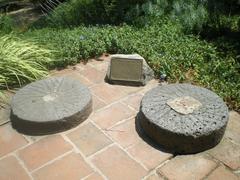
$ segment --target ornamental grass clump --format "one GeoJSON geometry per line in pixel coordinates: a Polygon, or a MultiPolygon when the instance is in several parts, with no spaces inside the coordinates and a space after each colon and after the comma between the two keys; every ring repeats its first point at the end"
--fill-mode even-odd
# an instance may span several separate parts
{"type": "Polygon", "coordinates": [[[12,35],[5,35],[0,38],[0,89],[7,89],[10,87],[19,87],[27,83],[43,77],[48,74],[47,67],[52,61],[51,58],[51,51],[43,48],[39,46],[33,42],[23,41],[17,38],[12,35]]]}

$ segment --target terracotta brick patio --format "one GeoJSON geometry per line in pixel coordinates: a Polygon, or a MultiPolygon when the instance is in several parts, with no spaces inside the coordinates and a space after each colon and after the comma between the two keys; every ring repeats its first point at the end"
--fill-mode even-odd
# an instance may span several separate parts
{"type": "Polygon", "coordinates": [[[77,127],[68,131],[58,134],[39,137],[33,137],[20,134],[12,129],[8,116],[9,111],[0,110],[0,180],[23,180],[27,179],[46,180],[67,180],[84,179],[88,180],[109,179],[129,180],[140,179],[154,180],[161,179],[171,179],[196,180],[200,179],[223,180],[235,180],[240,179],[240,115],[234,111],[230,112],[230,118],[224,139],[219,145],[212,149],[201,153],[192,155],[176,156],[164,151],[153,143],[147,137],[136,131],[135,122],[135,118],[139,108],[140,101],[145,92],[159,84],[155,79],[150,82],[144,87],[130,87],[105,84],[104,78],[109,60],[107,57],[102,61],[91,60],[86,66],[82,63],[64,70],[51,72],[53,76],[68,76],[79,80],[91,89],[93,97],[93,104],[94,110],[90,117],[83,123],[77,127]]]}

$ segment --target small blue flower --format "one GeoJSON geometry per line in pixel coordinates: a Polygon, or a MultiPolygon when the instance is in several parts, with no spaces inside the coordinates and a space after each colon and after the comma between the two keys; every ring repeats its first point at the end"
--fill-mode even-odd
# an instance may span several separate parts
{"type": "Polygon", "coordinates": [[[80,34],[80,38],[79,36],[80,40],[85,40],[85,36],[81,35],[80,34]]]}
{"type": "Polygon", "coordinates": [[[161,74],[160,76],[160,80],[163,81],[165,81],[167,77],[167,75],[165,74],[161,74]]]}
{"type": "Polygon", "coordinates": [[[164,56],[165,54],[165,52],[163,51],[161,52],[159,52],[158,55],[160,56],[164,56]]]}

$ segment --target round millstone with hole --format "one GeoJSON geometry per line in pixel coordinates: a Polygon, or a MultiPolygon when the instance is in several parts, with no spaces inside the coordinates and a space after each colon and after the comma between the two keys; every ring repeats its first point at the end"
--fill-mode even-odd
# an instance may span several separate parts
{"type": "Polygon", "coordinates": [[[88,88],[76,80],[64,77],[56,77],[54,78],[50,78],[32,83],[24,87],[17,92],[14,96],[12,100],[11,107],[11,116],[12,126],[20,132],[31,135],[41,135],[50,134],[67,130],[71,128],[76,126],[87,118],[90,114],[92,110],[92,97],[90,92],[88,88]]]}
{"type": "Polygon", "coordinates": [[[202,151],[213,147],[220,142],[224,134],[228,119],[228,109],[227,107],[221,98],[211,91],[206,89],[188,84],[172,84],[168,85],[159,86],[146,93],[141,102],[140,112],[139,112],[137,121],[144,132],[154,141],[166,149],[174,153],[183,154],[194,153],[202,151]]]}

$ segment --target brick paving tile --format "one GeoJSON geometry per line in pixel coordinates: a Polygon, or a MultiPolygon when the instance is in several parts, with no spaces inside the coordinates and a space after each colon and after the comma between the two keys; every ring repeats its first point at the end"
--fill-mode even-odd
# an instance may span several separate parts
{"type": "Polygon", "coordinates": [[[106,83],[102,83],[102,84],[97,85],[91,88],[93,94],[94,94],[107,103],[108,103],[108,104],[118,100],[124,97],[125,95],[126,97],[126,93],[120,89],[114,86],[115,85],[110,85],[106,83]]]}
{"type": "Polygon", "coordinates": [[[153,174],[149,176],[145,179],[148,180],[163,180],[165,179],[155,174],[153,174]]]}
{"type": "Polygon", "coordinates": [[[161,151],[156,149],[143,141],[140,141],[139,143],[131,147],[127,150],[132,156],[142,163],[150,170],[155,168],[160,164],[173,156],[172,154],[161,151]]]}
{"type": "Polygon", "coordinates": [[[80,127],[74,131],[67,135],[74,144],[87,156],[92,154],[98,151],[108,145],[112,143],[112,141],[97,128],[91,123],[89,123],[80,127]]]}
{"type": "Polygon", "coordinates": [[[219,167],[215,170],[208,176],[207,180],[238,180],[238,177],[224,167],[222,166],[219,167]]]}
{"type": "Polygon", "coordinates": [[[0,126],[0,157],[1,157],[6,154],[11,152],[27,144],[28,143],[26,139],[21,135],[14,130],[12,128],[10,124],[5,124],[7,125],[0,126]]]}
{"type": "Polygon", "coordinates": [[[83,70],[80,72],[82,76],[83,76],[89,80],[90,82],[95,83],[99,83],[104,82],[105,75],[106,74],[102,72],[97,70],[97,69],[94,68],[89,65],[86,65],[84,69],[85,70],[83,70]]]}
{"type": "Polygon", "coordinates": [[[30,180],[30,178],[27,174],[25,170],[23,168],[19,163],[15,157],[11,156],[8,157],[1,160],[0,161],[0,179],[3,180],[30,180]]]}
{"type": "Polygon", "coordinates": [[[95,173],[92,174],[85,179],[87,180],[103,180],[104,178],[102,176],[95,172],[95,173]]]}
{"type": "Polygon", "coordinates": [[[76,70],[80,72],[86,69],[87,65],[88,66],[86,62],[81,62],[77,64],[73,67],[75,70],[76,70]]]}
{"type": "Polygon", "coordinates": [[[59,135],[54,135],[52,136],[48,136],[30,145],[23,149],[18,152],[19,156],[24,162],[29,170],[33,170],[41,166],[51,160],[71,150],[72,146],[67,142],[59,135]]]}
{"type": "Polygon", "coordinates": [[[138,143],[141,139],[136,131],[135,126],[135,119],[130,119],[132,120],[128,120],[122,123],[117,125],[106,131],[114,140],[115,141],[119,144],[124,148],[126,148],[130,146],[131,145],[138,143]]]}
{"type": "Polygon", "coordinates": [[[62,70],[53,72],[52,76],[55,77],[67,77],[78,80],[83,84],[89,87],[89,86],[93,85],[93,83],[87,79],[83,77],[79,71],[69,69],[66,69],[62,70]]]}
{"type": "Polygon", "coordinates": [[[72,153],[59,159],[48,165],[47,165],[33,173],[34,180],[78,180],[92,173],[93,171],[90,167],[84,160],[81,156],[80,154],[72,153]]]}
{"type": "Polygon", "coordinates": [[[112,126],[118,122],[122,120],[126,119],[134,115],[135,113],[134,111],[127,107],[127,106],[120,103],[117,103],[112,105],[107,108],[101,110],[95,113],[91,118],[91,119],[99,125],[102,129],[108,128],[112,126]]]}
{"type": "Polygon", "coordinates": [[[47,135],[43,135],[35,136],[25,135],[25,136],[27,139],[28,140],[31,142],[34,142],[39,141],[39,140],[44,138],[48,136],[47,135]]]}
{"type": "Polygon", "coordinates": [[[217,159],[221,161],[226,165],[235,170],[239,168],[240,168],[240,145],[237,145],[231,142],[227,139],[224,139],[221,143],[214,148],[210,150],[209,149],[209,153],[217,159]]]}
{"type": "Polygon", "coordinates": [[[103,72],[106,73],[108,68],[109,62],[107,61],[91,61],[90,64],[95,68],[98,70],[103,72]]]}
{"type": "Polygon", "coordinates": [[[225,136],[231,139],[235,142],[239,144],[240,144],[240,116],[237,112],[233,111],[232,111],[228,114],[230,115],[227,127],[226,129],[225,136]]]}
{"type": "Polygon", "coordinates": [[[139,111],[140,105],[143,95],[141,94],[136,94],[134,95],[129,97],[125,100],[122,102],[132,107],[137,111],[139,111]]]}
{"type": "Polygon", "coordinates": [[[144,86],[143,90],[139,91],[142,93],[145,93],[153,88],[158,86],[159,85],[161,84],[156,80],[154,79],[150,81],[144,86]]]}
{"type": "Polygon", "coordinates": [[[115,86],[123,91],[127,94],[129,95],[132,94],[136,93],[142,90],[143,88],[143,86],[129,86],[119,85],[115,85],[115,86]]]}
{"type": "Polygon", "coordinates": [[[104,107],[105,105],[106,107],[106,103],[105,103],[96,96],[94,95],[92,95],[93,105],[93,111],[97,111],[99,109],[104,107]]]}
{"type": "Polygon", "coordinates": [[[144,176],[146,175],[146,170],[135,161],[130,158],[127,154],[118,147],[116,146],[112,146],[99,154],[95,155],[92,160],[93,162],[108,179],[121,180],[125,179],[134,180],[134,179],[138,180],[144,176]]]}
{"type": "Polygon", "coordinates": [[[157,170],[158,172],[159,173],[165,176],[170,179],[187,180],[198,179],[202,179],[216,167],[216,163],[214,162],[215,161],[209,160],[200,155],[188,155],[184,156],[178,156],[169,161],[169,162],[157,170]]]}

